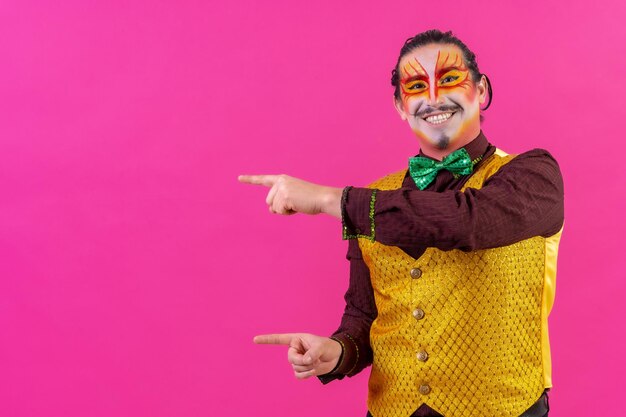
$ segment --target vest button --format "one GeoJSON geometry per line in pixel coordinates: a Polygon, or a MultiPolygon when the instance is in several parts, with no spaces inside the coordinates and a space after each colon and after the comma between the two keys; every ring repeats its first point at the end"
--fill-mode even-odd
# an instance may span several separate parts
{"type": "Polygon", "coordinates": [[[421,309],[418,308],[413,311],[413,313],[412,313],[415,319],[420,320],[425,316],[425,312],[421,309]]]}
{"type": "Polygon", "coordinates": [[[415,279],[420,278],[422,275],[422,273],[421,269],[417,268],[412,268],[410,272],[411,277],[415,279]]]}
{"type": "Polygon", "coordinates": [[[424,395],[430,394],[431,390],[430,386],[426,384],[421,384],[419,388],[419,392],[424,395]]]}
{"type": "Polygon", "coordinates": [[[417,353],[417,359],[422,362],[426,362],[428,359],[428,353],[424,351],[421,351],[417,353]]]}

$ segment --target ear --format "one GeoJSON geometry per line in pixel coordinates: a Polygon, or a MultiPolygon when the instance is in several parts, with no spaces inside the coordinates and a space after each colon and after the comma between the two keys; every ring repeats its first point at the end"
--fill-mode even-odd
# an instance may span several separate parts
{"type": "Polygon", "coordinates": [[[394,106],[400,117],[405,122],[408,118],[406,113],[404,109],[404,106],[401,100],[395,98],[397,97],[393,96],[393,102],[394,106]]]}
{"type": "Polygon", "coordinates": [[[486,101],[488,88],[487,87],[487,81],[485,76],[481,74],[481,78],[477,85],[477,89],[479,94],[478,99],[479,97],[479,104],[482,106],[485,102],[486,101]]]}

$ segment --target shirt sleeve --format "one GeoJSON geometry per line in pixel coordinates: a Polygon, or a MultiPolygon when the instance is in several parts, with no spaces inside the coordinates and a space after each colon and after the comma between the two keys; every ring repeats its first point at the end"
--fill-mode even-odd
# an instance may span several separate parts
{"type": "Polygon", "coordinates": [[[563,223],[564,209],[562,176],[556,160],[545,150],[536,149],[517,156],[486,181],[481,189],[467,188],[464,192],[451,190],[440,192],[403,188],[396,190],[374,192],[363,188],[352,188],[347,192],[343,208],[344,235],[350,238],[359,231],[360,237],[367,236],[386,245],[401,246],[419,245],[447,250],[457,249],[468,251],[504,246],[535,236],[551,236],[559,231],[563,223]]]}
{"type": "Polygon", "coordinates": [[[347,258],[350,262],[350,280],[349,287],[344,297],[346,304],[340,327],[331,337],[336,340],[342,345],[343,353],[339,363],[331,373],[319,377],[324,384],[336,379],[341,379],[345,376],[354,376],[372,363],[373,355],[369,340],[369,334],[372,323],[377,315],[377,311],[368,268],[362,258],[360,249],[356,240],[350,240],[347,258]]]}

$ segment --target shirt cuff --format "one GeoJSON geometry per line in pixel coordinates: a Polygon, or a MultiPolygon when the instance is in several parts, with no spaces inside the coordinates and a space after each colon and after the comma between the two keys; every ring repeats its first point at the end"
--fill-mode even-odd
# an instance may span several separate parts
{"type": "Polygon", "coordinates": [[[326,374],[317,376],[324,385],[336,379],[342,379],[346,376],[352,376],[351,374],[357,366],[359,358],[359,350],[353,338],[348,333],[337,333],[330,338],[340,343],[342,349],[342,353],[337,364],[333,370],[326,374]]]}
{"type": "Polygon", "coordinates": [[[355,188],[349,186],[343,189],[341,204],[342,228],[342,236],[343,240],[362,238],[371,240],[375,240],[375,229],[374,212],[377,189],[355,188]]]}

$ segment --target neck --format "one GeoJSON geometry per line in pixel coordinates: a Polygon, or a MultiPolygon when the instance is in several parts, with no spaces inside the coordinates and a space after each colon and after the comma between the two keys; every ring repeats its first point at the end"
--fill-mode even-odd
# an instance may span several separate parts
{"type": "Polygon", "coordinates": [[[465,146],[471,142],[479,136],[480,132],[480,127],[478,127],[475,132],[473,132],[455,140],[451,143],[444,149],[439,148],[432,143],[428,141],[424,140],[420,140],[420,147],[422,154],[429,157],[440,161],[447,156],[453,152],[465,146]]]}

